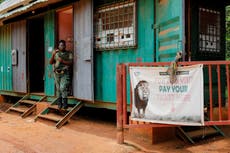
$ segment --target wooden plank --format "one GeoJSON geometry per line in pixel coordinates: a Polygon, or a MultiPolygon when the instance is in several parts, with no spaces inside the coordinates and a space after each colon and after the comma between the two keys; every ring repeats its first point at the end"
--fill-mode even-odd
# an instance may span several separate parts
{"type": "Polygon", "coordinates": [[[206,127],[204,128],[206,129],[195,130],[197,131],[185,132],[187,133],[189,137],[194,138],[205,136],[212,135],[213,134],[217,134],[218,133],[214,128],[206,127]]]}
{"type": "Polygon", "coordinates": [[[64,110],[66,109],[60,109],[59,110],[58,105],[51,105],[49,106],[48,107],[48,108],[56,110],[65,111],[71,111],[72,109],[72,107],[68,107],[68,109],[64,110]]]}
{"type": "Polygon", "coordinates": [[[43,115],[41,114],[37,116],[40,118],[45,119],[57,122],[61,120],[62,118],[63,117],[52,114],[49,114],[43,115]]]}
{"type": "Polygon", "coordinates": [[[36,102],[37,101],[30,100],[22,100],[18,102],[23,103],[34,105],[36,102]]]}
{"type": "Polygon", "coordinates": [[[49,105],[48,108],[55,109],[55,110],[59,110],[58,105],[49,105]]]}
{"type": "Polygon", "coordinates": [[[28,116],[33,113],[36,109],[36,105],[35,104],[33,105],[20,116],[23,118],[24,118],[28,116]]]}
{"type": "Polygon", "coordinates": [[[27,109],[24,107],[11,107],[10,109],[11,111],[15,111],[20,113],[24,113],[27,109]]]}

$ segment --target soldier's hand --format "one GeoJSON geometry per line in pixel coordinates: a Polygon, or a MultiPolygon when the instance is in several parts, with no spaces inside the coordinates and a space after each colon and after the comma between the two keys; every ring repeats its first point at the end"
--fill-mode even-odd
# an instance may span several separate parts
{"type": "Polygon", "coordinates": [[[57,60],[61,63],[62,63],[63,59],[62,61],[62,57],[61,59],[59,56],[57,60]]]}
{"type": "Polygon", "coordinates": [[[54,50],[52,53],[53,58],[54,57],[58,51],[59,50],[54,50]]]}

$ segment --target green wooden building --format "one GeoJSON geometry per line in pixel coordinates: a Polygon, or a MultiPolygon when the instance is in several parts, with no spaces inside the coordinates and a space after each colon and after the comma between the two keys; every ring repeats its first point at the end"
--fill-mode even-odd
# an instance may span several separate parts
{"type": "Polygon", "coordinates": [[[63,39],[67,41],[67,48],[73,51],[74,57],[73,76],[71,98],[89,102],[87,105],[96,107],[116,109],[116,65],[120,63],[139,62],[155,62],[172,61],[178,51],[183,51],[183,61],[206,60],[225,60],[225,8],[229,3],[229,1],[201,0],[203,1],[179,0],[68,0],[30,0],[18,1],[6,0],[0,3],[0,94],[5,95],[22,97],[28,94],[37,95],[55,96],[55,89],[52,66],[48,62],[52,52],[56,46],[58,40],[63,39]]]}

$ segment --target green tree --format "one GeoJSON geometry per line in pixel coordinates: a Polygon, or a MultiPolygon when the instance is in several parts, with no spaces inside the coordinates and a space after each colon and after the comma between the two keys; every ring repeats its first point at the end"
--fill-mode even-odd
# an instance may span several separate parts
{"type": "Polygon", "coordinates": [[[227,7],[226,8],[226,60],[230,60],[230,6],[229,6],[227,7]]]}

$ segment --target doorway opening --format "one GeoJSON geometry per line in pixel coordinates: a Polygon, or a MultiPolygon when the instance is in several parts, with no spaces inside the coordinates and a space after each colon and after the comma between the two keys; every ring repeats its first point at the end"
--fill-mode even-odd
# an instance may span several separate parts
{"type": "Polygon", "coordinates": [[[28,57],[27,61],[28,65],[28,74],[29,82],[28,87],[30,94],[31,92],[36,93],[44,93],[44,62],[45,58],[44,45],[44,20],[43,16],[38,16],[40,17],[33,18],[28,20],[27,25],[28,32],[27,33],[27,43],[28,57]]]}
{"type": "Polygon", "coordinates": [[[72,6],[70,7],[63,8],[57,11],[57,43],[60,40],[65,40],[66,42],[66,49],[69,51],[73,51],[74,47],[73,49],[73,10],[72,6]]]}
{"type": "MultiPolygon", "coordinates": [[[[73,8],[74,7],[70,6],[68,7],[67,7],[57,10],[56,14],[57,22],[57,32],[56,37],[57,35],[56,44],[57,44],[59,40],[65,40],[66,42],[66,50],[72,52],[74,54],[73,33],[74,33],[73,26],[73,8]]],[[[73,74],[73,65],[70,69],[71,83],[70,82],[69,96],[72,96],[73,94],[72,78],[73,74]]]]}

